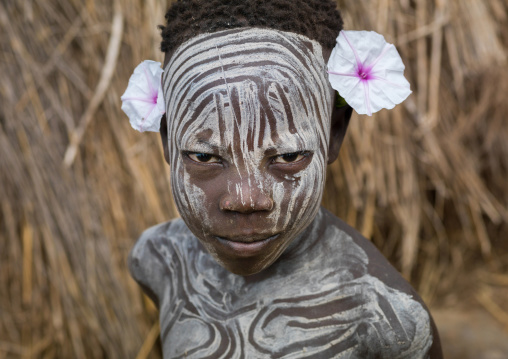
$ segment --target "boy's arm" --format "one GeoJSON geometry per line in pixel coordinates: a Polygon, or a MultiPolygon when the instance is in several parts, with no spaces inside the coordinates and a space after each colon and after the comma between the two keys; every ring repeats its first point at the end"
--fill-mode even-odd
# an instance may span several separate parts
{"type": "Polygon", "coordinates": [[[145,293],[154,303],[159,308],[164,290],[167,286],[167,276],[163,275],[167,272],[168,261],[167,250],[168,247],[164,245],[167,241],[170,224],[170,221],[150,228],[144,231],[129,254],[128,261],[128,265],[131,275],[141,287],[145,293]]]}
{"type": "Polygon", "coordinates": [[[357,233],[355,239],[360,246],[364,249],[371,260],[368,269],[369,273],[382,281],[390,287],[411,295],[427,312],[429,317],[431,327],[432,339],[432,344],[427,355],[429,359],[441,359],[443,358],[440,340],[437,328],[429,310],[417,292],[412,287],[375,247],[372,243],[363,237],[359,238],[359,233],[357,233]]]}
{"type": "Polygon", "coordinates": [[[429,358],[432,359],[443,359],[442,349],[441,345],[438,331],[434,321],[429,311],[429,314],[431,322],[433,335],[433,343],[429,351],[429,358]]]}
{"type": "Polygon", "coordinates": [[[420,303],[429,316],[432,336],[432,344],[427,354],[426,358],[433,359],[442,359],[443,357],[439,335],[434,321],[429,310],[419,295],[412,287],[388,261],[370,241],[365,238],[357,231],[338,218],[337,224],[339,228],[351,236],[355,243],[363,249],[369,258],[368,273],[377,278],[389,287],[397,290],[412,296],[413,299],[420,303]]]}

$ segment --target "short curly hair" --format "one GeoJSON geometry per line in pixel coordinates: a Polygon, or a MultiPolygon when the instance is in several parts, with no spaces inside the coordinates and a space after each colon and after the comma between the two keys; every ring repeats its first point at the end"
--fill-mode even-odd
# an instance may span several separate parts
{"type": "Polygon", "coordinates": [[[335,44],[335,40],[343,25],[343,21],[339,12],[336,7],[336,2],[332,0],[178,0],[172,4],[165,15],[166,25],[160,26],[162,39],[161,46],[161,51],[165,53],[170,52],[187,40],[203,33],[210,33],[222,30],[245,27],[257,27],[297,33],[317,41],[326,49],[332,49],[335,44]]]}

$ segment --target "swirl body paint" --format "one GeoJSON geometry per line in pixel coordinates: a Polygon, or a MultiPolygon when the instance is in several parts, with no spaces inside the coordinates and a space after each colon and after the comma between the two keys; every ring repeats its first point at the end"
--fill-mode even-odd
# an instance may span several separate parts
{"type": "Polygon", "coordinates": [[[264,29],[242,29],[201,35],[183,44],[175,51],[166,67],[163,82],[168,124],[166,154],[170,163],[172,191],[182,218],[147,229],[131,252],[129,266],[132,274],[160,309],[161,339],[165,358],[352,358],[427,359],[434,343],[431,319],[418,296],[368,240],[320,207],[329,148],[332,98],[320,45],[300,35],[264,29]]]}
{"type": "Polygon", "coordinates": [[[168,122],[168,143],[172,177],[172,189],[178,209],[191,230],[220,264],[235,273],[246,275],[256,273],[271,265],[311,222],[319,209],[325,177],[329,136],[332,93],[327,78],[321,45],[297,34],[254,28],[201,35],[181,45],[173,55],[166,67],[163,82],[168,122]]]}
{"type": "Polygon", "coordinates": [[[334,217],[321,209],[311,225],[311,231],[305,242],[290,256],[283,255],[278,261],[257,276],[238,276],[219,266],[202,247],[181,219],[159,225],[146,231],[132,252],[131,268],[137,280],[155,297],[160,309],[161,339],[165,358],[316,358],[363,359],[367,358],[400,359],[429,359],[429,349],[433,342],[429,314],[415,298],[414,292],[403,292],[390,287],[371,273],[369,256],[356,240],[335,225],[322,227],[334,217]]]}

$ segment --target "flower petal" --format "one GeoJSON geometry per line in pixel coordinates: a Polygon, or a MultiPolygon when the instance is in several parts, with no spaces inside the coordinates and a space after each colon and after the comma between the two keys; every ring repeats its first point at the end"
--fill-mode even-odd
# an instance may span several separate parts
{"type": "Polygon", "coordinates": [[[160,121],[165,111],[164,100],[162,94],[161,78],[163,71],[158,62],[146,60],[136,67],[129,81],[128,87],[121,98],[122,102],[122,109],[128,116],[132,127],[140,132],[149,131],[158,132],[160,127],[160,121]]]}
{"type": "Polygon", "coordinates": [[[405,78],[403,74],[405,67],[395,47],[391,44],[387,44],[383,36],[374,32],[362,31],[341,31],[337,39],[337,44],[333,50],[328,63],[329,80],[332,86],[357,113],[370,115],[384,108],[389,109],[402,102],[408,97],[411,92],[409,83],[405,78]],[[360,77],[359,69],[366,73],[365,78],[360,77]]]}

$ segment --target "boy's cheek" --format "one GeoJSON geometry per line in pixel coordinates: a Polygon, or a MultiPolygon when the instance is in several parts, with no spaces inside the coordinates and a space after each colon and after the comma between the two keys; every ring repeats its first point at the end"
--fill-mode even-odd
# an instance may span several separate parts
{"type": "Polygon", "coordinates": [[[171,179],[173,196],[179,212],[184,219],[199,217],[203,218],[203,222],[208,222],[208,212],[205,204],[207,201],[207,194],[200,187],[195,185],[190,179],[189,173],[187,173],[181,163],[178,163],[178,166],[173,166],[171,172],[171,179]]]}

